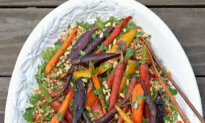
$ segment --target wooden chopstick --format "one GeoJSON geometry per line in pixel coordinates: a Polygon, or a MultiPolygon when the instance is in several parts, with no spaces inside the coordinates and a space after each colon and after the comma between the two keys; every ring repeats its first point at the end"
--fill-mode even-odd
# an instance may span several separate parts
{"type": "Polygon", "coordinates": [[[188,119],[180,107],[175,98],[174,96],[173,98],[173,96],[166,85],[165,84],[165,83],[161,77],[158,71],[157,70],[156,66],[155,66],[153,58],[149,50],[148,49],[148,54],[149,52],[151,62],[154,69],[154,73],[155,73],[159,81],[159,82],[167,95],[172,103],[175,107],[177,112],[178,112],[182,119],[185,123],[189,123],[189,120],[188,119]]]}
{"type": "Polygon", "coordinates": [[[148,41],[144,40],[143,40],[145,43],[148,49],[151,56],[152,57],[150,58],[155,60],[157,64],[160,68],[162,71],[167,77],[179,93],[183,98],[185,101],[189,106],[195,114],[199,119],[201,122],[201,123],[205,123],[204,119],[203,118],[200,114],[192,104],[186,96],[182,91],[177,85],[176,83],[172,78],[167,72],[163,66],[162,64],[161,66],[161,64],[157,58],[150,45],[148,41]]]}

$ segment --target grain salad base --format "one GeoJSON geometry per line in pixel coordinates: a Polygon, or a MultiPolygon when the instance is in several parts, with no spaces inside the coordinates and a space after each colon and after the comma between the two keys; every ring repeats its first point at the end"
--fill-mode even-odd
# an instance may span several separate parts
{"type": "MultiPolygon", "coordinates": [[[[136,9],[138,8],[142,9],[145,12],[149,11],[142,7],[143,6],[133,1],[128,4],[122,4],[123,0],[119,1],[115,0],[111,1],[97,0],[72,0],[69,1],[58,9],[55,10],[43,19],[30,35],[21,51],[16,64],[15,69],[12,76],[8,97],[6,110],[5,121],[7,123],[23,123],[25,122],[22,116],[26,107],[28,107],[28,95],[32,94],[33,90],[38,87],[34,76],[37,71],[37,67],[41,62],[41,54],[44,49],[49,46],[52,46],[57,39],[58,35],[66,29],[68,24],[76,20],[84,20],[90,22],[94,20],[96,16],[100,16],[103,18],[107,18],[113,15],[119,18],[124,17],[131,14],[134,18],[134,22],[139,22],[139,24],[148,28],[147,26],[152,27],[148,23],[147,25],[142,22],[143,18],[137,18],[142,14],[134,14],[140,12],[136,9]]],[[[178,52],[173,52],[173,54],[177,54],[177,58],[182,58],[183,64],[186,66],[184,70],[179,72],[185,74],[189,77],[183,77],[181,80],[179,76],[175,75],[176,69],[173,67],[174,78],[179,81],[179,84],[187,94],[191,87],[183,88],[182,81],[186,80],[185,81],[191,85],[194,92],[187,97],[194,99],[192,102],[201,113],[201,105],[200,98],[199,94],[197,90],[197,85],[189,83],[192,83],[187,81],[197,82],[196,81],[193,75],[193,72],[187,59],[183,51],[175,38],[168,28],[164,25],[162,21],[153,14],[152,13],[149,17],[162,23],[161,28],[164,32],[168,32],[166,36],[174,42],[168,46],[174,47],[173,45],[178,45],[174,48],[176,48],[178,52]]],[[[183,109],[189,117],[193,122],[199,122],[196,118],[179,96],[176,97],[180,105],[184,105],[183,109]]],[[[155,50],[163,60],[168,67],[172,67],[171,63],[170,63],[165,59],[165,55],[159,52],[160,48],[154,45],[155,50]]],[[[161,34],[160,38],[154,37],[154,41],[161,38],[164,39],[164,38],[161,34]]],[[[154,30],[151,34],[155,35],[154,30]]],[[[173,64],[177,64],[174,61],[173,64]]],[[[184,68],[183,66],[179,68],[184,68]]],[[[123,2],[126,3],[126,1],[123,2]]]]}

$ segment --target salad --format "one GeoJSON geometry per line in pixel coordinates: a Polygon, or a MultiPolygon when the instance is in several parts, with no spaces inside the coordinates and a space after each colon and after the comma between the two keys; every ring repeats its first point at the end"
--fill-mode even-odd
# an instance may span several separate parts
{"type": "MultiPolygon", "coordinates": [[[[154,59],[149,49],[151,35],[147,34],[140,26],[132,22],[132,17],[130,16],[120,19],[111,16],[108,20],[103,20],[99,17],[97,17],[94,23],[81,22],[77,21],[70,25],[68,25],[68,29],[59,35],[58,40],[53,47],[46,48],[42,53],[42,63],[38,67],[38,71],[35,76],[39,87],[34,90],[33,94],[29,96],[29,104],[23,115],[24,119],[29,123],[45,123],[49,122],[54,123],[75,123],[79,122],[92,123],[90,122],[103,123],[107,122],[116,123],[125,123],[181,123],[178,120],[179,113],[183,120],[186,119],[175,101],[174,97],[177,93],[177,91],[172,85],[167,77],[154,59]]],[[[171,72],[167,70],[166,71],[171,77],[171,72]]]]}

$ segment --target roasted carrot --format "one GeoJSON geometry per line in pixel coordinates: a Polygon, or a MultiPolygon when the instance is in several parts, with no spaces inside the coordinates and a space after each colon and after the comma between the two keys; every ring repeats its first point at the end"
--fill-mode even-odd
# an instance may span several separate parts
{"type": "Polygon", "coordinates": [[[125,52],[126,50],[131,44],[137,32],[137,30],[138,29],[134,28],[132,29],[131,29],[126,33],[121,36],[116,42],[117,43],[114,43],[110,51],[108,52],[112,53],[116,53],[125,52]]]}
{"type": "Polygon", "coordinates": [[[102,91],[99,79],[98,78],[96,71],[92,62],[90,62],[89,66],[90,72],[92,76],[91,76],[94,86],[96,90],[100,91],[99,95],[98,96],[102,106],[103,112],[106,113],[106,107],[105,102],[103,98],[103,95],[101,91],[102,91]]]}
{"type": "Polygon", "coordinates": [[[115,109],[116,109],[118,113],[126,123],[135,123],[128,117],[130,116],[126,116],[128,115],[120,108],[116,105],[115,104],[115,109]]]}
{"type": "MultiPolygon", "coordinates": [[[[145,82],[146,89],[149,95],[150,95],[150,86],[151,88],[150,82],[149,69],[147,63],[146,65],[147,57],[147,49],[145,45],[143,45],[142,50],[142,56],[141,63],[143,64],[140,64],[139,69],[140,74],[140,78],[145,82]]],[[[148,107],[146,103],[145,105],[144,111],[143,114],[144,112],[144,116],[146,119],[150,119],[151,115],[148,107]]]]}
{"type": "MultiPolygon", "coordinates": [[[[59,113],[64,116],[68,108],[70,100],[72,99],[74,95],[74,91],[72,89],[66,96],[63,102],[61,107],[60,108],[58,112],[59,113]]],[[[58,123],[59,121],[57,117],[58,117],[56,113],[52,118],[51,123],[58,123]]]]}
{"type": "Polygon", "coordinates": [[[115,107],[114,106],[116,103],[119,95],[119,91],[121,82],[123,76],[125,64],[125,62],[121,63],[122,62],[119,62],[116,67],[115,76],[114,75],[114,80],[113,85],[115,86],[112,86],[111,94],[110,99],[110,103],[109,108],[110,110],[115,107]]]}
{"type": "Polygon", "coordinates": [[[115,74],[115,67],[111,72],[108,78],[108,81],[107,82],[109,87],[112,88],[113,83],[115,74]]]}
{"type": "Polygon", "coordinates": [[[144,95],[144,91],[141,85],[142,84],[136,84],[134,88],[133,87],[132,96],[132,103],[134,103],[134,105],[132,105],[132,118],[134,122],[135,123],[142,123],[143,118],[143,114],[144,100],[142,99],[137,98],[136,94],[137,95],[145,96],[144,95]],[[137,108],[136,106],[137,103],[137,108]]]}
{"type": "MultiPolygon", "coordinates": [[[[124,19],[115,29],[114,29],[110,35],[102,44],[105,44],[103,45],[107,46],[113,42],[116,37],[120,34],[124,26],[124,25],[133,17],[129,16],[125,18],[124,19]]],[[[96,52],[97,54],[102,52],[99,48],[96,52]]]]}
{"type": "MultiPolygon", "coordinates": [[[[98,78],[97,75],[92,75],[92,79],[95,87],[97,91],[98,90],[101,90],[101,86],[98,78]]],[[[102,106],[103,112],[106,113],[106,107],[103,97],[102,93],[101,93],[98,95],[102,106]]]]}
{"type": "MultiPolygon", "coordinates": [[[[62,104],[62,102],[57,100],[54,100],[51,105],[52,107],[55,111],[59,111],[60,108],[62,104]]],[[[65,118],[68,122],[72,122],[72,114],[68,109],[65,114],[65,118]]]]}
{"type": "MultiPolygon", "coordinates": [[[[89,106],[89,107],[93,105],[97,100],[97,96],[92,92],[89,92],[88,94],[87,92],[86,98],[85,107],[89,106]]],[[[92,89],[90,90],[92,91],[92,89]]]]}
{"type": "Polygon", "coordinates": [[[58,61],[59,60],[59,56],[63,54],[66,49],[67,49],[70,44],[71,44],[72,40],[77,32],[77,28],[74,28],[73,32],[71,34],[67,39],[62,45],[60,48],[51,59],[47,64],[44,73],[45,71],[45,74],[51,73],[50,72],[58,61]]]}
{"type": "MultiPolygon", "coordinates": [[[[131,93],[132,93],[132,91],[134,87],[136,84],[137,83],[141,82],[140,81],[140,79],[134,76],[131,80],[131,82],[129,84],[126,94],[125,98],[129,98],[131,93]]],[[[123,123],[123,119],[120,117],[119,116],[117,123],[123,123]]],[[[125,106],[123,109],[124,112],[126,113],[128,110],[129,109],[128,106],[125,106]]]]}
{"type": "MultiPolygon", "coordinates": [[[[103,63],[97,68],[95,69],[97,69],[97,73],[99,74],[103,74],[105,72],[111,67],[112,63],[113,62],[108,61],[103,63]]],[[[75,78],[81,78],[79,77],[90,78],[91,76],[91,74],[89,70],[88,69],[84,69],[86,70],[76,71],[74,72],[73,75],[75,78]]]]}
{"type": "Polygon", "coordinates": [[[128,75],[129,76],[131,75],[134,74],[134,70],[135,71],[137,67],[136,63],[137,64],[135,61],[129,60],[128,59],[128,63],[126,68],[125,73],[122,80],[120,87],[120,89],[119,93],[121,93],[128,79],[128,75]]]}
{"type": "Polygon", "coordinates": [[[92,107],[92,111],[94,115],[95,119],[96,120],[103,116],[104,114],[104,113],[101,107],[98,102],[96,102],[92,105],[91,109],[92,107]]]}
{"type": "Polygon", "coordinates": [[[72,121],[73,116],[72,118],[72,112],[68,110],[67,111],[65,115],[65,119],[69,122],[67,123],[71,123],[72,121]]]}

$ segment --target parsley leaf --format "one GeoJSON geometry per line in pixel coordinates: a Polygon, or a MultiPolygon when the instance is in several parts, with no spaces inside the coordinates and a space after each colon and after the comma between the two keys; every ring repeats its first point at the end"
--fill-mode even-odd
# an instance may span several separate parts
{"type": "Polygon", "coordinates": [[[73,48],[75,51],[77,48],[77,46],[74,45],[73,48]]]}
{"type": "Polygon", "coordinates": [[[33,119],[34,113],[34,109],[32,108],[27,108],[25,113],[23,115],[24,119],[28,122],[34,122],[33,119]]]}
{"type": "Polygon", "coordinates": [[[134,50],[130,49],[132,48],[127,48],[126,54],[125,55],[126,59],[130,59],[129,58],[134,55],[134,50]]]}
{"type": "Polygon", "coordinates": [[[63,116],[61,113],[57,113],[57,116],[58,120],[61,120],[59,121],[63,120],[64,117],[63,116]]]}
{"type": "Polygon", "coordinates": [[[137,99],[140,99],[145,100],[146,99],[145,96],[138,94],[135,95],[137,99]]]}
{"type": "Polygon", "coordinates": [[[95,23],[100,30],[103,30],[104,28],[104,24],[102,20],[101,21],[100,17],[97,17],[95,23]]]}
{"type": "Polygon", "coordinates": [[[177,90],[173,88],[170,86],[169,85],[169,89],[172,94],[173,95],[177,95],[177,90]]]}
{"type": "Polygon", "coordinates": [[[85,54],[85,52],[81,50],[79,52],[81,56],[84,56],[85,54]]]}
{"type": "Polygon", "coordinates": [[[42,59],[45,61],[49,61],[55,53],[55,51],[53,47],[49,47],[45,49],[44,49],[41,55],[42,55],[42,59]]]}
{"type": "Polygon", "coordinates": [[[147,119],[143,119],[142,122],[143,123],[148,123],[147,119]]]}
{"type": "Polygon", "coordinates": [[[101,94],[101,90],[100,89],[98,90],[94,90],[93,92],[94,94],[99,95],[101,94]]]}
{"type": "Polygon", "coordinates": [[[100,51],[104,51],[108,50],[108,47],[103,44],[102,43],[99,47],[98,45],[98,49],[102,50],[100,51]]]}
{"type": "Polygon", "coordinates": [[[60,89],[60,86],[55,86],[50,90],[53,92],[60,89]]]}
{"type": "Polygon", "coordinates": [[[35,94],[37,95],[32,95],[29,99],[30,103],[33,105],[35,105],[39,100],[41,96],[40,94],[35,94]]]}

